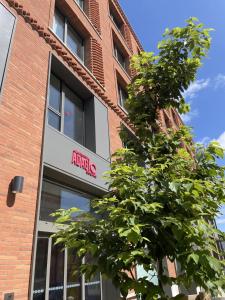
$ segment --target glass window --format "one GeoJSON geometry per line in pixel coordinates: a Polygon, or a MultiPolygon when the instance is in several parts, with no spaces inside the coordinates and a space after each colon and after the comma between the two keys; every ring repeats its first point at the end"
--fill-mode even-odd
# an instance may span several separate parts
{"type": "Polygon", "coordinates": [[[49,96],[49,101],[48,118],[48,122],[51,126],[60,131],[61,125],[61,100],[61,83],[59,79],[52,74],[51,75],[50,81],[49,96]]]}
{"type": "MultiPolygon", "coordinates": [[[[79,272],[79,267],[81,263],[81,259],[77,256],[75,251],[70,249],[63,249],[59,244],[55,245],[53,240],[49,233],[38,232],[38,236],[36,252],[35,273],[34,279],[33,300],[45,300],[45,295],[48,294],[50,300],[61,300],[65,299],[72,300],[101,300],[101,277],[99,272],[90,280],[85,280],[85,276],[79,272]]],[[[86,263],[91,263],[92,260],[90,256],[86,256],[82,261],[86,263]]]]}
{"type": "Polygon", "coordinates": [[[50,80],[50,90],[49,105],[53,108],[58,112],[60,112],[61,108],[61,83],[59,79],[55,76],[52,73],[50,80]]]}
{"type": "Polygon", "coordinates": [[[115,56],[122,67],[126,70],[126,59],[122,52],[117,48],[119,47],[115,46],[114,49],[115,56]]]}
{"type": "Polygon", "coordinates": [[[81,8],[83,11],[84,9],[84,0],[75,0],[81,8]]]}
{"type": "MultiPolygon", "coordinates": [[[[65,43],[72,52],[80,58],[83,63],[84,59],[84,44],[83,40],[73,27],[70,24],[66,18],[56,9],[55,12],[53,26],[53,30],[56,35],[65,43]]],[[[79,6],[81,3],[82,6],[82,1],[80,1],[80,4],[78,2],[79,6]]]]}
{"type": "Polygon", "coordinates": [[[81,263],[80,259],[77,256],[75,252],[74,254],[74,250],[68,249],[67,254],[68,252],[67,263],[68,261],[67,270],[67,295],[68,299],[79,300],[81,299],[82,289],[82,276],[81,274],[76,272],[77,271],[79,266],[81,263]]]}
{"type": "Polygon", "coordinates": [[[83,45],[83,41],[81,38],[75,31],[72,27],[72,26],[68,24],[67,28],[67,32],[66,43],[67,45],[73,53],[77,55],[82,61],[84,60],[83,45]]]}
{"type": "Polygon", "coordinates": [[[65,93],[64,114],[64,134],[75,140],[81,144],[85,143],[84,142],[83,140],[84,136],[84,112],[83,103],[72,91],[67,88],[65,88],[65,93]]]}
{"type": "Polygon", "coordinates": [[[71,190],[59,185],[44,180],[43,182],[41,199],[40,216],[40,220],[50,222],[54,221],[50,214],[61,208],[64,209],[68,209],[74,207],[78,208],[82,211],[73,214],[74,219],[78,217],[81,213],[90,211],[90,197],[86,196],[75,191],[71,190]]]}
{"type": "Polygon", "coordinates": [[[48,244],[48,238],[46,237],[38,237],[37,242],[36,258],[35,269],[34,281],[33,296],[33,300],[45,300],[46,279],[47,264],[48,244]]]}
{"type": "Polygon", "coordinates": [[[110,13],[110,14],[113,21],[118,30],[122,33],[122,24],[111,10],[110,13]]]}
{"type": "Polygon", "coordinates": [[[50,110],[48,112],[48,121],[49,125],[50,125],[59,131],[60,131],[60,116],[56,114],[50,110]]]}
{"type": "Polygon", "coordinates": [[[51,251],[51,263],[50,270],[49,291],[49,300],[63,300],[64,279],[64,251],[63,251],[61,246],[59,245],[54,245],[54,243],[53,243],[51,251]]]}
{"type": "Polygon", "coordinates": [[[84,145],[85,140],[84,111],[84,105],[82,100],[71,90],[61,81],[53,74],[51,74],[49,93],[48,119],[48,124],[50,125],[59,131],[63,131],[64,134],[69,137],[81,144],[84,145]]]}
{"type": "MultiPolygon", "coordinates": [[[[92,280],[85,280],[85,300],[101,300],[101,284],[100,273],[96,273],[91,279],[92,280]]],[[[85,259],[85,263],[91,263],[93,260],[90,255],[86,255],[85,259]]]]}
{"type": "Polygon", "coordinates": [[[0,2],[0,91],[1,91],[6,65],[10,47],[13,31],[15,23],[15,18],[0,2]]]}
{"type": "Polygon", "coordinates": [[[118,84],[119,101],[120,106],[124,108],[125,107],[125,103],[128,97],[126,90],[124,89],[118,84]]]}
{"type": "Polygon", "coordinates": [[[58,37],[63,41],[64,41],[65,27],[65,19],[58,10],[55,10],[53,25],[53,30],[58,37]]]}

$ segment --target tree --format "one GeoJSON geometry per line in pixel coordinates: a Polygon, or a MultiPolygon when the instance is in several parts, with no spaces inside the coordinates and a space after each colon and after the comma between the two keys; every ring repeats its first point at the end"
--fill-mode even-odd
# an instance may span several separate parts
{"type": "Polygon", "coordinates": [[[81,214],[78,222],[73,220],[72,216],[76,208],[56,212],[57,223],[67,225],[56,234],[57,243],[63,243],[66,247],[75,249],[81,258],[90,253],[94,259],[92,265],[81,265],[81,271],[89,276],[98,271],[113,281],[125,299],[129,290],[133,289],[137,294],[141,294],[147,299],[167,299],[163,288],[165,284],[181,284],[188,286],[193,282],[215,295],[219,289],[225,288],[225,263],[216,244],[217,239],[224,240],[225,235],[213,225],[221,206],[225,201],[224,168],[217,165],[217,158],[223,158],[224,151],[215,141],[206,146],[194,144],[189,128],[183,126],[178,130],[161,131],[158,116],[159,111],[165,109],[175,109],[182,113],[188,112],[189,108],[183,97],[183,92],[195,78],[202,59],[206,55],[210,45],[209,31],[196,18],[190,18],[184,28],[165,29],[164,40],[158,44],[159,55],[143,52],[133,57],[132,64],[137,73],[128,89],[129,95],[126,105],[129,119],[133,126],[137,138],[131,139],[121,127],[121,137],[130,147],[116,151],[110,170],[107,175],[109,186],[108,194],[92,203],[95,214],[81,214]],[[162,264],[166,256],[171,262],[178,260],[183,271],[177,278],[168,277],[162,264]],[[141,264],[147,272],[157,270],[158,284],[154,284],[145,277],[138,279],[133,275],[133,268],[141,264]]]}

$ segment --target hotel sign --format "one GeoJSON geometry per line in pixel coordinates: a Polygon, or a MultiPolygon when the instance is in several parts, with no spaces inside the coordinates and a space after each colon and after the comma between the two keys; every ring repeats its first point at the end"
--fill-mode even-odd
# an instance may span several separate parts
{"type": "Polygon", "coordinates": [[[86,173],[86,174],[91,176],[95,178],[96,178],[96,165],[93,163],[91,163],[90,158],[83,154],[79,151],[75,150],[73,150],[72,154],[72,158],[71,162],[73,165],[83,169],[86,173]]]}

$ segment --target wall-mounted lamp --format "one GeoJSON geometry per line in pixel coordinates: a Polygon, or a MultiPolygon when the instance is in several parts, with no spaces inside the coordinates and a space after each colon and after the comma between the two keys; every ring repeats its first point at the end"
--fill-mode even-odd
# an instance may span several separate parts
{"type": "Polygon", "coordinates": [[[14,194],[18,193],[22,193],[23,189],[24,177],[22,176],[16,176],[12,179],[11,186],[11,192],[14,194]]]}

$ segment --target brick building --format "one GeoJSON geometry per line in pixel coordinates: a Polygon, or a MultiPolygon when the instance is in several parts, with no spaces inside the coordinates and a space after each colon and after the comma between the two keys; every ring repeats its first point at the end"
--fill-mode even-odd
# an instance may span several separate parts
{"type": "MultiPolygon", "coordinates": [[[[58,246],[54,246],[51,235],[56,229],[49,214],[57,209],[75,206],[89,211],[91,198],[104,193],[108,189],[100,174],[109,168],[111,153],[122,146],[118,133],[118,127],[122,123],[129,128],[124,103],[126,96],[126,85],[131,81],[132,71],[129,67],[129,60],[132,55],[141,51],[142,47],[116,0],[17,0],[0,0],[0,191],[0,299],[33,300],[49,299],[88,300],[107,300],[120,298],[109,282],[102,282],[100,275],[91,282],[86,282],[84,276],[75,278],[73,272],[78,262],[76,255],[67,251],[62,252],[58,246]],[[15,176],[22,176],[24,180],[22,193],[14,193],[15,176]]],[[[180,120],[173,111],[161,113],[162,123],[166,126],[177,126],[180,120]]],[[[175,273],[174,264],[168,268],[171,275],[175,273]]]]}

